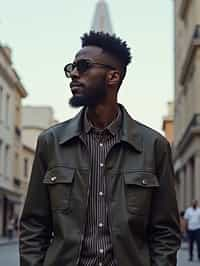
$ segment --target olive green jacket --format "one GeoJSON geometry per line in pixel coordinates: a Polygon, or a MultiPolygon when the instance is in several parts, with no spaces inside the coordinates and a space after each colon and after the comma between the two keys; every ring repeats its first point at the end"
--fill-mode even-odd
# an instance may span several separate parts
{"type": "MultiPolygon", "coordinates": [[[[107,178],[107,188],[108,212],[111,229],[111,236],[114,254],[119,266],[176,266],[176,254],[180,244],[180,235],[179,220],[174,185],[174,177],[170,147],[166,139],[156,132],[132,119],[122,105],[120,105],[122,112],[122,125],[120,135],[120,142],[114,145],[107,157],[104,171],[107,178]]],[[[39,137],[29,186],[20,222],[20,266],[73,266],[78,265],[86,220],[87,206],[90,183],[90,171],[91,167],[87,147],[81,138],[84,108],[75,118],[54,126],[42,133],[39,137]]]]}

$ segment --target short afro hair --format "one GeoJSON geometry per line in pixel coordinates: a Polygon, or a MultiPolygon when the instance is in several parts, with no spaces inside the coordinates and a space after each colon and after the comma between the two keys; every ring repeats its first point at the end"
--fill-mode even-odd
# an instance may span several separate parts
{"type": "Polygon", "coordinates": [[[127,66],[131,61],[132,57],[131,54],[130,49],[125,41],[122,41],[118,36],[117,38],[115,34],[111,35],[108,33],[91,31],[88,33],[90,34],[86,33],[81,37],[82,43],[82,47],[89,46],[96,46],[102,48],[104,51],[109,53],[119,60],[119,61],[124,69],[125,70],[127,66]]]}

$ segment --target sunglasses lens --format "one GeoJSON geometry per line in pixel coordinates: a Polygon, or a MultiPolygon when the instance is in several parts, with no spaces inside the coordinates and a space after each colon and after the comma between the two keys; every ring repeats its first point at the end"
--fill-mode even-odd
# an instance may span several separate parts
{"type": "Polygon", "coordinates": [[[77,69],[79,73],[83,73],[89,69],[91,65],[90,62],[89,62],[85,60],[79,60],[76,65],[77,65],[77,69]]]}
{"type": "Polygon", "coordinates": [[[72,63],[68,64],[64,67],[64,71],[67,78],[71,78],[71,73],[74,69],[76,67],[78,72],[81,74],[88,70],[91,66],[91,63],[86,60],[80,60],[75,63],[72,63]]]}
{"type": "Polygon", "coordinates": [[[71,73],[73,70],[73,64],[69,63],[71,64],[67,64],[64,68],[64,71],[67,78],[70,78],[71,74],[71,73]]]}

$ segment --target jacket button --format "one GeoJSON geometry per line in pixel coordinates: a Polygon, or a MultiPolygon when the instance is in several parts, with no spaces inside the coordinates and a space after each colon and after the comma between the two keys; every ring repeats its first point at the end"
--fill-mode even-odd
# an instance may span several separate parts
{"type": "Polygon", "coordinates": [[[51,181],[54,182],[56,179],[55,175],[54,177],[51,177],[51,181]]]}
{"type": "Polygon", "coordinates": [[[147,183],[145,179],[143,179],[142,182],[143,185],[147,185],[147,183]]]}

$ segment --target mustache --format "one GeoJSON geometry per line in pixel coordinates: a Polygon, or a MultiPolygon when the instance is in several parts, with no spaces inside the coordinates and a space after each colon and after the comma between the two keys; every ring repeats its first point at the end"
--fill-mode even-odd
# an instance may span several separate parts
{"type": "Polygon", "coordinates": [[[77,86],[85,86],[81,83],[76,81],[72,81],[71,83],[70,81],[70,88],[77,86]]]}

